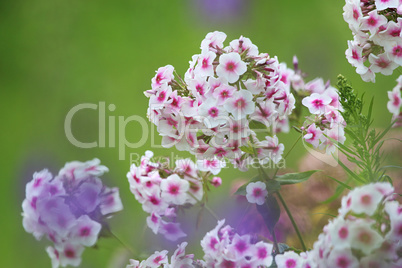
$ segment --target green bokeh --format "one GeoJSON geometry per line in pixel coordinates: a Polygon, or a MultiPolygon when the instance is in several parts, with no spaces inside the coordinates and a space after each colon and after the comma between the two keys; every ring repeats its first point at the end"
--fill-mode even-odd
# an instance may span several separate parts
{"type": "MultiPolygon", "coordinates": [[[[387,91],[395,85],[396,73],[389,77],[377,76],[377,83],[364,83],[345,59],[346,40],[351,39],[352,35],[342,17],[343,1],[335,0],[285,1],[244,0],[245,5],[243,10],[224,20],[212,19],[196,8],[203,1],[153,0],[144,1],[126,0],[109,1],[13,0],[0,3],[0,94],[1,129],[0,133],[2,178],[0,182],[1,195],[1,249],[0,267],[50,267],[50,262],[44,250],[45,242],[38,242],[23,229],[21,222],[21,204],[24,197],[25,183],[31,179],[33,172],[48,167],[54,174],[68,161],[77,160],[84,161],[97,157],[111,170],[105,177],[106,185],[119,187],[125,210],[110,221],[116,233],[136,249],[157,248],[151,240],[140,238],[146,216],[129,191],[126,174],[129,169],[129,153],[142,153],[152,145],[150,138],[140,149],[126,149],[125,160],[119,160],[119,148],[103,148],[81,149],[74,146],[67,139],[64,132],[64,119],[70,109],[79,103],[113,104],[117,107],[113,112],[107,110],[106,116],[115,118],[136,115],[145,116],[148,103],[142,92],[150,88],[150,81],[158,67],[171,63],[183,75],[193,54],[199,53],[199,46],[206,33],[216,30],[225,31],[229,41],[243,35],[250,38],[259,48],[260,52],[267,52],[290,65],[294,54],[298,55],[301,68],[313,78],[319,76],[334,82],[339,73],[345,74],[357,89],[366,92],[367,97],[375,96],[375,127],[385,127],[390,121],[391,115],[386,111],[387,91]]],[[[84,141],[95,141],[98,136],[98,111],[87,110],[77,115],[73,122],[73,135],[84,141]]],[[[99,250],[87,249],[84,253],[82,267],[106,267],[114,251],[120,245],[114,240],[100,240],[99,250]]],[[[211,194],[213,204],[219,201],[216,196],[227,196],[231,179],[250,176],[253,171],[246,174],[230,169],[226,169],[221,173],[225,186],[211,194]]],[[[132,142],[139,141],[143,133],[139,125],[129,124],[124,135],[132,142]]],[[[298,153],[290,155],[287,165],[295,168],[299,156],[305,153],[300,145],[298,153]]],[[[283,137],[281,141],[289,148],[296,137],[295,133],[283,137]]],[[[157,154],[170,154],[173,150],[154,149],[157,154]]],[[[199,246],[194,242],[191,248],[196,250],[199,246]]],[[[155,143],[161,142],[158,136],[155,143]]]]}

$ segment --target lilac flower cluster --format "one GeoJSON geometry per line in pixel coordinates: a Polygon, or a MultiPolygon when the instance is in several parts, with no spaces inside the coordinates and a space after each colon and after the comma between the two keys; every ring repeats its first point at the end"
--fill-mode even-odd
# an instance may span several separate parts
{"type": "Polygon", "coordinates": [[[270,266],[273,258],[271,254],[273,245],[261,241],[256,243],[254,243],[249,235],[243,235],[241,236],[234,232],[234,229],[228,225],[223,227],[225,221],[221,220],[215,228],[207,233],[201,241],[201,245],[205,254],[202,267],[240,267],[244,268],[249,267],[270,266]]]}
{"type": "Polygon", "coordinates": [[[239,267],[243,268],[264,267],[268,267],[271,265],[273,258],[271,254],[273,245],[262,241],[254,243],[249,235],[243,235],[241,236],[234,232],[234,229],[228,225],[223,227],[225,220],[220,220],[214,229],[208,232],[201,241],[201,245],[205,255],[203,260],[194,260],[193,254],[185,255],[185,248],[187,243],[183,242],[177,249],[173,255],[169,265],[167,254],[168,250],[157,251],[141,263],[136,260],[130,260],[130,264],[125,268],[145,268],[170,267],[174,268],[178,267],[189,268],[201,267],[205,268],[214,267],[239,267]]]}
{"type": "Polygon", "coordinates": [[[338,142],[343,144],[346,139],[345,137],[344,128],[346,124],[340,112],[343,110],[339,101],[339,96],[337,90],[328,84],[324,85],[323,80],[319,78],[312,81],[306,85],[305,89],[309,95],[302,100],[302,104],[309,109],[309,111],[312,115],[305,121],[305,125],[302,129],[305,135],[303,136],[304,140],[315,148],[319,148],[321,150],[325,150],[327,154],[333,153],[336,149],[334,142],[338,142]]]}
{"type": "Polygon", "coordinates": [[[171,257],[171,260],[169,264],[167,253],[168,255],[168,250],[157,251],[145,260],[141,262],[137,260],[130,259],[130,264],[125,267],[127,268],[156,268],[160,267],[169,268],[190,268],[197,267],[193,265],[193,261],[194,255],[190,254],[186,255],[185,253],[185,249],[187,245],[187,242],[182,242],[178,247],[174,253],[171,257]]]}
{"type": "Polygon", "coordinates": [[[402,24],[402,2],[398,0],[346,0],[343,16],[353,33],[354,41],[348,41],[348,48],[345,53],[350,64],[356,68],[356,72],[361,75],[362,79],[365,81],[375,82],[375,73],[381,73],[385,75],[391,75],[394,69],[402,65],[402,40],[401,36],[402,24]]]}
{"type": "Polygon", "coordinates": [[[156,234],[161,233],[166,239],[174,241],[187,235],[181,230],[180,223],[175,222],[177,207],[185,205],[193,205],[202,200],[204,193],[204,188],[208,182],[215,186],[219,186],[221,182],[220,177],[209,178],[211,174],[215,175],[219,173],[222,163],[216,159],[212,161],[206,160],[200,160],[197,167],[195,163],[189,159],[185,159],[177,160],[173,169],[169,168],[169,163],[152,162],[153,153],[148,151],[141,158],[140,166],[132,165],[127,175],[131,191],[135,197],[142,205],[143,210],[151,215],[147,219],[147,225],[156,234]]]}
{"type": "Polygon", "coordinates": [[[296,100],[290,90],[291,83],[287,76],[294,71],[287,68],[285,64],[279,63],[277,57],[271,57],[265,53],[260,54],[257,47],[247,38],[242,36],[238,39],[232,41],[226,48],[223,43],[226,38],[226,34],[216,31],[207,34],[205,38],[201,43],[201,54],[194,55],[183,80],[180,76],[174,75],[174,68],[170,65],[159,68],[155,76],[152,80],[152,89],[144,92],[149,99],[148,116],[151,122],[155,124],[162,138],[162,145],[167,148],[174,146],[179,150],[189,151],[200,159],[217,157],[221,158],[225,157],[232,160],[234,164],[243,167],[249,154],[241,150],[242,146],[249,146],[251,142],[256,145],[258,152],[258,158],[263,161],[273,160],[276,164],[280,159],[283,149],[283,145],[279,143],[275,133],[289,130],[288,117],[292,112],[296,100]],[[272,129],[264,140],[260,141],[249,125],[249,121],[257,121],[272,129]]]}
{"type": "MultiPolygon", "coordinates": [[[[393,200],[393,196],[394,188],[388,183],[375,183],[356,188],[342,199],[342,205],[339,211],[339,215],[324,227],[324,232],[320,234],[311,251],[304,253],[300,256],[292,252],[286,253],[294,255],[292,257],[286,256],[287,259],[291,258],[296,263],[307,262],[312,267],[334,268],[369,267],[383,267],[396,268],[402,266],[402,259],[400,253],[402,249],[402,207],[397,201],[393,200]]],[[[288,266],[278,266],[279,267],[290,267],[288,266]]],[[[293,266],[296,267],[305,267],[303,266],[293,266]]]]}
{"type": "MultiPolygon", "coordinates": [[[[397,84],[393,89],[392,91],[388,91],[389,102],[387,103],[387,107],[390,113],[392,113],[393,117],[392,116],[392,121],[396,120],[400,121],[401,120],[402,116],[401,108],[402,104],[401,89],[402,91],[402,76],[399,76],[397,80],[397,84]]],[[[401,125],[402,124],[398,121],[397,126],[401,125]]]]}
{"type": "Polygon", "coordinates": [[[119,194],[118,188],[107,188],[98,177],[108,171],[107,167],[100,165],[98,158],[84,163],[80,162],[71,162],[66,164],[55,178],[47,169],[34,173],[33,178],[26,186],[26,199],[22,202],[23,214],[23,225],[26,231],[33,234],[38,241],[44,236],[55,245],[47,247],[47,251],[52,261],[53,268],[67,265],[78,266],[81,261],[81,255],[85,246],[89,247],[95,244],[106,218],[123,209],[119,194]]]}

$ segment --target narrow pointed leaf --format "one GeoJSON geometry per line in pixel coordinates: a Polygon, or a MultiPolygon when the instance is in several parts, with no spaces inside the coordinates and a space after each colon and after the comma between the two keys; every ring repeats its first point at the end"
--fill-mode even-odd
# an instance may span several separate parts
{"type": "Polygon", "coordinates": [[[310,176],[316,172],[321,171],[319,170],[311,170],[309,171],[297,173],[289,173],[279,176],[274,180],[276,180],[282,185],[296,184],[307,180],[311,177],[310,176]]]}

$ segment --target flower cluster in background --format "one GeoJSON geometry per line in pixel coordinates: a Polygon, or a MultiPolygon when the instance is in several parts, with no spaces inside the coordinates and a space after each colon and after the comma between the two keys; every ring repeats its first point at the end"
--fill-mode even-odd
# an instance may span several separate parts
{"type": "Polygon", "coordinates": [[[165,268],[175,268],[179,267],[184,268],[190,268],[195,267],[193,264],[193,259],[194,255],[190,254],[186,255],[185,253],[185,249],[187,245],[187,242],[182,242],[178,247],[174,253],[171,257],[170,264],[167,256],[168,252],[167,250],[157,251],[146,259],[141,262],[137,261],[139,260],[130,259],[130,264],[125,267],[128,268],[157,268],[162,266],[165,268]]]}
{"type": "Polygon", "coordinates": [[[147,225],[156,234],[160,233],[168,240],[175,241],[187,235],[180,228],[180,223],[176,222],[176,213],[179,206],[189,205],[193,205],[201,201],[204,195],[204,189],[208,189],[208,182],[215,187],[221,185],[221,179],[218,177],[209,178],[219,173],[222,165],[221,161],[216,159],[212,161],[202,160],[198,161],[197,165],[189,159],[185,159],[177,160],[174,168],[170,168],[168,162],[164,163],[150,161],[154,154],[148,150],[141,158],[140,166],[132,165],[127,175],[131,190],[138,202],[140,202],[144,211],[151,215],[147,218],[147,225]]]}
{"type": "Polygon", "coordinates": [[[98,158],[84,163],[76,161],[67,163],[55,178],[47,169],[34,173],[33,178],[26,186],[26,198],[23,202],[23,225],[26,231],[33,234],[38,240],[45,236],[49,241],[53,242],[55,246],[48,246],[47,251],[52,261],[52,267],[56,267],[69,265],[78,266],[81,261],[81,255],[85,247],[90,247],[95,245],[106,218],[123,209],[119,194],[118,188],[107,188],[98,177],[108,170],[105,166],[100,165],[98,158]]]}
{"type": "Polygon", "coordinates": [[[402,101],[401,93],[402,87],[402,76],[399,76],[397,80],[397,84],[393,89],[392,91],[388,91],[389,102],[387,103],[387,107],[390,113],[392,113],[392,121],[397,120],[396,124],[394,124],[394,128],[395,127],[402,125],[402,121],[401,123],[402,117],[401,111],[402,101]]]}
{"type": "Polygon", "coordinates": [[[306,85],[305,90],[309,95],[302,100],[302,104],[309,109],[311,116],[306,120],[302,129],[304,133],[304,140],[315,148],[325,150],[327,154],[333,153],[336,149],[334,142],[344,143],[346,139],[345,137],[344,130],[346,123],[341,115],[342,107],[339,101],[338,91],[327,83],[326,86],[321,78],[317,78],[306,85]]]}
{"type": "Polygon", "coordinates": [[[391,75],[396,68],[402,65],[402,39],[401,35],[402,25],[402,3],[398,0],[346,0],[343,16],[352,31],[354,38],[352,41],[348,41],[348,48],[345,54],[350,64],[356,68],[356,72],[361,75],[362,79],[367,82],[368,81],[375,82],[375,73],[381,73],[385,75],[391,75]]]}
{"type": "Polygon", "coordinates": [[[273,245],[268,243],[262,242],[252,241],[252,238],[248,235],[238,235],[233,228],[228,225],[224,226],[225,221],[221,220],[215,228],[207,233],[201,241],[201,245],[204,252],[204,258],[203,267],[247,267],[270,266],[273,258],[271,254],[273,245]]]}
{"type": "Polygon", "coordinates": [[[320,234],[311,251],[304,253],[299,256],[292,252],[286,253],[297,263],[307,261],[311,267],[401,267],[402,263],[402,257],[397,253],[401,250],[402,233],[402,206],[393,198],[394,188],[388,183],[375,183],[356,188],[342,198],[342,205],[339,211],[339,215],[324,227],[324,232],[320,234]]]}
{"type": "Polygon", "coordinates": [[[232,41],[226,48],[223,43],[226,38],[226,34],[215,31],[207,34],[205,39],[201,43],[201,54],[194,55],[184,78],[174,75],[174,68],[170,65],[159,68],[156,75],[152,80],[152,89],[144,92],[149,99],[148,116],[151,122],[155,124],[159,133],[162,137],[162,145],[168,148],[174,146],[179,150],[187,150],[199,158],[226,157],[242,168],[248,155],[240,148],[254,143],[258,149],[258,158],[263,161],[270,161],[279,162],[284,147],[279,143],[275,133],[289,130],[288,118],[294,107],[295,99],[290,89],[290,81],[286,78],[291,71],[275,57],[271,57],[265,53],[260,54],[257,47],[249,39],[244,37],[232,41]],[[249,125],[250,121],[257,121],[271,129],[265,139],[259,140],[249,125]]]}

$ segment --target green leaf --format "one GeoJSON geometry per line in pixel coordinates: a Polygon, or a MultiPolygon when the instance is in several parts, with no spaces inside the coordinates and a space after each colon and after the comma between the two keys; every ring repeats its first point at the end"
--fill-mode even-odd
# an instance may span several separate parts
{"type": "Polygon", "coordinates": [[[255,177],[248,182],[239,187],[235,193],[233,194],[237,195],[241,195],[245,196],[247,194],[246,189],[247,185],[252,182],[261,181],[259,177],[257,176],[255,177]]]}
{"type": "Polygon", "coordinates": [[[382,140],[380,139],[386,135],[386,134],[392,127],[396,121],[395,119],[382,133],[378,135],[374,141],[374,145],[375,144],[379,141],[382,140]]]}
{"type": "Polygon", "coordinates": [[[402,166],[388,165],[389,166],[385,166],[381,167],[381,169],[394,168],[402,169],[402,166]]]}
{"type": "Polygon", "coordinates": [[[267,192],[268,190],[268,194],[271,194],[280,190],[281,186],[281,184],[277,181],[272,179],[265,181],[267,192]]]}
{"type": "Polygon", "coordinates": [[[280,215],[280,208],[275,196],[269,194],[266,198],[265,203],[262,205],[256,205],[258,211],[262,217],[267,227],[271,234],[274,230],[274,228],[279,219],[280,215]]]}
{"type": "Polygon", "coordinates": [[[335,193],[330,197],[326,200],[321,202],[321,204],[326,204],[331,203],[339,197],[343,192],[346,188],[341,185],[339,185],[335,191],[335,193]]]}
{"type": "Polygon", "coordinates": [[[366,183],[353,172],[344,164],[340,161],[338,161],[338,162],[347,173],[353,178],[359,182],[364,184],[366,183]]]}
{"type": "Polygon", "coordinates": [[[282,243],[278,243],[279,254],[283,254],[285,251],[290,249],[290,247],[286,244],[282,243]]]}
{"type": "Polygon", "coordinates": [[[337,182],[337,183],[350,190],[353,188],[348,185],[330,176],[326,176],[333,180],[337,182]]]}
{"type": "Polygon", "coordinates": [[[259,121],[251,120],[249,123],[249,128],[252,129],[260,129],[267,130],[267,126],[260,122],[259,121]]]}
{"type": "Polygon", "coordinates": [[[254,153],[253,149],[248,146],[242,146],[240,147],[241,151],[242,151],[251,155],[254,155],[254,153]]]}
{"type": "Polygon", "coordinates": [[[304,181],[308,180],[310,176],[316,172],[321,171],[319,170],[311,170],[309,171],[297,173],[289,173],[276,177],[275,181],[276,180],[282,185],[296,184],[304,181]]]}
{"type": "Polygon", "coordinates": [[[371,122],[372,111],[373,107],[374,97],[372,97],[368,110],[367,121],[368,126],[367,126],[368,128],[371,124],[370,120],[371,122]]]}

